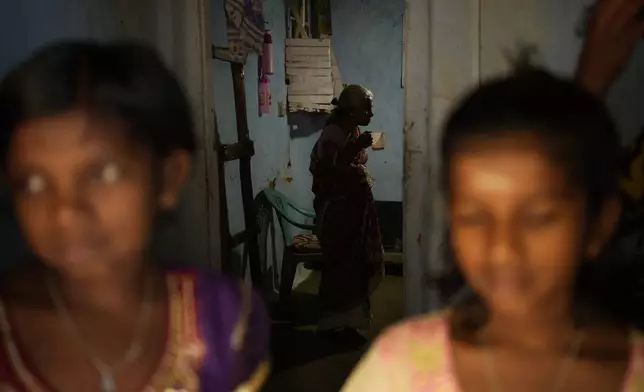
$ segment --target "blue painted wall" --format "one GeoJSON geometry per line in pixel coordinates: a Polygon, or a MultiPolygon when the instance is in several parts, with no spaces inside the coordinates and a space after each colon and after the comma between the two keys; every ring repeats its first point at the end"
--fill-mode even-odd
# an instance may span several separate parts
{"type": "MultiPolygon", "coordinates": [[[[404,92],[401,85],[402,65],[402,47],[404,0],[377,1],[359,0],[344,0],[332,3],[333,46],[345,83],[360,83],[371,89],[375,95],[375,116],[368,130],[387,132],[387,150],[370,153],[369,168],[377,180],[374,192],[377,200],[402,201],[402,149],[404,114],[404,92]]],[[[312,207],[311,180],[308,170],[310,151],[318,136],[324,121],[320,116],[296,115],[297,129],[290,129],[286,117],[277,117],[278,102],[286,103],[286,92],[284,68],[285,11],[282,0],[264,0],[265,17],[273,35],[275,67],[275,74],[270,77],[273,101],[272,114],[261,117],[257,116],[257,55],[250,55],[246,67],[246,87],[249,127],[257,149],[252,168],[254,191],[258,192],[274,180],[278,189],[303,206],[312,207]]],[[[236,137],[233,93],[229,66],[226,62],[214,61],[215,105],[220,136],[224,143],[234,142],[236,137]]],[[[226,175],[230,224],[233,233],[243,228],[238,167],[234,161],[226,165],[226,175]]],[[[226,23],[222,0],[212,0],[213,41],[216,46],[226,46],[226,23]]]]}
{"type": "MultiPolygon", "coordinates": [[[[404,93],[401,85],[402,65],[402,27],[404,0],[375,1],[361,0],[344,0],[332,3],[333,46],[345,83],[360,83],[371,89],[375,95],[375,116],[369,130],[387,132],[387,150],[370,153],[369,167],[376,180],[374,191],[377,200],[402,201],[402,149],[404,114],[404,93]]],[[[278,117],[278,103],[287,103],[284,67],[285,9],[282,0],[264,0],[264,12],[268,27],[272,32],[274,47],[274,75],[270,76],[273,106],[271,115],[258,116],[257,93],[257,55],[250,54],[245,68],[246,80],[247,114],[251,137],[255,141],[256,151],[252,166],[254,192],[258,192],[273,182],[278,189],[301,206],[312,208],[311,177],[308,170],[310,152],[324,123],[325,117],[299,114],[289,120],[297,125],[297,129],[290,129],[287,117],[278,117]]],[[[232,83],[229,63],[215,60],[213,66],[215,93],[215,107],[219,134],[223,143],[233,143],[237,140],[232,83]]],[[[233,234],[244,229],[239,175],[237,161],[226,163],[226,186],[230,228],[233,234]]],[[[224,0],[212,0],[213,42],[216,46],[227,47],[224,0]]],[[[276,244],[278,258],[281,254],[282,244],[279,239],[276,244]]],[[[240,248],[233,254],[239,260],[240,248]]],[[[296,279],[296,284],[306,277],[301,276],[296,279]]]]}
{"type": "Polygon", "coordinates": [[[375,178],[374,195],[377,201],[402,201],[403,149],[404,103],[404,91],[402,87],[402,52],[404,0],[343,0],[332,2],[332,14],[333,48],[341,71],[343,82],[361,84],[371,89],[375,100],[373,121],[367,130],[387,132],[387,148],[383,151],[371,152],[368,166],[375,178]]]}
{"type": "MultiPolygon", "coordinates": [[[[332,44],[344,83],[361,84],[371,89],[375,96],[374,117],[367,131],[386,131],[387,147],[384,151],[370,152],[368,167],[375,178],[374,197],[380,201],[402,201],[403,152],[404,90],[402,86],[402,51],[404,0],[345,0],[332,2],[332,44]]],[[[323,125],[323,118],[303,114],[295,116],[298,129],[292,130],[291,153],[293,184],[289,195],[302,205],[312,206],[312,195],[310,191],[311,179],[308,171],[309,155],[323,125]]],[[[281,0],[268,0],[268,3],[281,3],[281,0]]]]}
{"type": "MultiPolygon", "coordinates": [[[[403,0],[377,1],[355,0],[333,2],[334,47],[345,83],[360,83],[372,89],[376,97],[375,117],[369,131],[387,131],[388,145],[386,150],[371,154],[369,166],[377,181],[374,191],[377,199],[400,201],[402,189],[402,151],[403,91],[401,87],[401,53],[403,0]]],[[[310,151],[319,133],[323,119],[300,115],[299,130],[290,131],[286,117],[277,117],[278,102],[287,102],[284,69],[285,12],[282,0],[265,0],[264,14],[274,38],[275,74],[271,76],[273,104],[272,113],[259,118],[257,114],[257,56],[251,55],[246,66],[246,87],[249,127],[256,144],[256,155],[253,162],[253,183],[256,193],[274,180],[278,188],[302,206],[312,206],[311,180],[308,168],[310,151]]],[[[101,10],[97,3],[90,7],[82,0],[25,0],[21,2],[5,2],[0,8],[0,31],[2,55],[0,59],[0,75],[16,62],[29,54],[32,50],[48,41],[70,37],[102,37],[109,28],[104,15],[91,14],[101,10]]],[[[215,103],[219,132],[224,143],[234,142],[236,138],[233,95],[229,64],[213,60],[215,91],[215,103]]],[[[237,163],[231,162],[226,165],[226,176],[231,228],[234,233],[243,228],[240,186],[237,163]]],[[[213,44],[226,47],[225,15],[223,9],[223,0],[212,0],[213,44]]],[[[12,222],[4,220],[0,222],[0,232],[3,238],[12,237],[16,230],[12,222]]]]}
{"type": "MultiPolygon", "coordinates": [[[[280,178],[279,188],[288,193],[289,184],[285,180],[289,175],[287,169],[289,153],[289,132],[286,117],[278,117],[277,109],[279,101],[286,102],[286,93],[284,63],[284,48],[283,41],[285,36],[284,9],[281,0],[270,0],[265,3],[264,16],[274,36],[274,75],[270,76],[273,103],[272,113],[261,117],[258,114],[258,98],[257,55],[250,54],[245,67],[245,80],[248,122],[251,136],[255,143],[256,154],[252,163],[253,186],[256,193],[268,186],[269,182],[276,178],[280,178]]],[[[214,97],[218,131],[223,144],[237,142],[235,110],[230,65],[226,62],[213,60],[213,69],[215,92],[214,97]]],[[[229,211],[229,222],[233,233],[242,230],[244,226],[242,216],[241,191],[237,160],[226,163],[226,177],[227,199],[229,211]]],[[[212,31],[214,46],[227,47],[226,22],[222,0],[212,0],[212,31]]]]}

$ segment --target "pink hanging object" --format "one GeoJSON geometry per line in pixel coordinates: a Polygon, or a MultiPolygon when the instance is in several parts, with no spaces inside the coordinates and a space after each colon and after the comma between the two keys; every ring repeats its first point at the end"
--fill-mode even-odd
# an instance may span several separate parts
{"type": "Polygon", "coordinates": [[[262,62],[262,70],[265,75],[273,75],[273,47],[272,38],[270,30],[265,30],[263,45],[262,58],[261,56],[262,62]]]}
{"type": "Polygon", "coordinates": [[[271,102],[270,79],[264,74],[260,79],[258,91],[259,105],[259,114],[261,115],[266,114],[270,114],[271,110],[271,102]]]}

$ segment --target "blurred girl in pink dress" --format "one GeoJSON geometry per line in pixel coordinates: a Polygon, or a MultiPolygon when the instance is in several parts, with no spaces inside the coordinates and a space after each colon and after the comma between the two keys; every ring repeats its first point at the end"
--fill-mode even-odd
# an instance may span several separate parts
{"type": "Polygon", "coordinates": [[[604,392],[609,391],[644,391],[644,341],[628,324],[605,307],[585,281],[587,265],[598,257],[611,238],[621,212],[618,194],[619,138],[605,105],[572,81],[559,79],[543,71],[527,68],[512,76],[487,82],[462,101],[448,120],[442,141],[443,179],[449,219],[449,240],[457,273],[462,274],[475,293],[443,312],[409,320],[386,331],[370,349],[344,387],[343,392],[423,391],[444,392],[519,391],[523,392],[564,391],[604,392]]]}

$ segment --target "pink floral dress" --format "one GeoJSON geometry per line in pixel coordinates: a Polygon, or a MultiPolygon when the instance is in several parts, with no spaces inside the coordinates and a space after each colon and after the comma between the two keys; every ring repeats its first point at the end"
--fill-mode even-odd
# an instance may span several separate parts
{"type": "MultiPolygon", "coordinates": [[[[381,336],[358,365],[343,388],[341,392],[459,392],[459,387],[450,362],[451,357],[447,323],[444,315],[430,315],[404,322],[390,329],[381,336]]],[[[632,353],[629,371],[623,392],[644,392],[644,337],[634,333],[632,340],[632,353]]]]}

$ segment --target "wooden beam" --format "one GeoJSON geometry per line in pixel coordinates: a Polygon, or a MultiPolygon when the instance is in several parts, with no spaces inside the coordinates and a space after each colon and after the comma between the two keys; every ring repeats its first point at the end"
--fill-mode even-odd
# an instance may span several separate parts
{"type": "Polygon", "coordinates": [[[303,18],[300,12],[300,5],[298,0],[283,0],[286,7],[290,9],[293,16],[295,22],[294,25],[297,38],[309,38],[304,24],[303,18]]]}
{"type": "MultiPolygon", "coordinates": [[[[248,125],[244,75],[244,65],[237,63],[230,63],[232,76],[238,139],[239,143],[248,143],[250,140],[248,125]]],[[[244,218],[246,230],[254,233],[257,225],[254,207],[254,197],[252,184],[251,161],[251,157],[247,156],[239,158],[239,167],[244,218]]],[[[251,279],[256,286],[260,286],[263,280],[260,262],[259,250],[256,235],[250,235],[246,243],[248,248],[248,253],[251,279]]]]}

